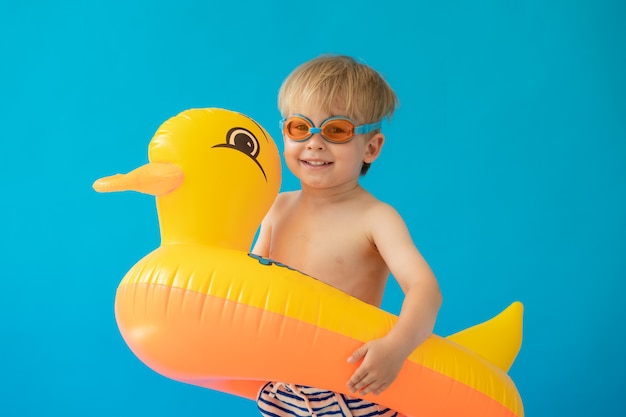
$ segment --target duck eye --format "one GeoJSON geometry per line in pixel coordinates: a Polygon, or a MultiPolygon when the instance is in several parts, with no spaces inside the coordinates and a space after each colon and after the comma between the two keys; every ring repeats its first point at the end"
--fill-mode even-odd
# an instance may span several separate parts
{"type": "Polygon", "coordinates": [[[257,138],[250,132],[243,128],[237,127],[231,129],[227,134],[227,141],[228,145],[233,147],[238,150],[254,158],[256,158],[259,153],[259,144],[257,138]]]}
{"type": "Polygon", "coordinates": [[[226,135],[226,143],[224,143],[213,145],[213,148],[228,148],[237,150],[249,156],[254,161],[261,171],[267,182],[267,176],[261,164],[257,159],[260,151],[260,145],[255,135],[246,129],[239,127],[234,127],[229,130],[226,135]]]}

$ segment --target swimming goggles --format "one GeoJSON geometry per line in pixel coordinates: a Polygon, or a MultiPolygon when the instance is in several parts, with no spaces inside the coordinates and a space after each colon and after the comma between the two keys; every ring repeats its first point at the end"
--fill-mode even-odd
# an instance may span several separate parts
{"type": "Polygon", "coordinates": [[[302,142],[307,140],[314,134],[320,133],[322,138],[329,142],[339,144],[346,143],[352,139],[355,135],[368,133],[381,127],[382,121],[374,123],[357,126],[348,118],[343,116],[337,116],[331,117],[323,121],[319,127],[315,127],[312,121],[303,115],[297,114],[280,121],[280,127],[283,133],[292,140],[298,142],[302,142]]]}

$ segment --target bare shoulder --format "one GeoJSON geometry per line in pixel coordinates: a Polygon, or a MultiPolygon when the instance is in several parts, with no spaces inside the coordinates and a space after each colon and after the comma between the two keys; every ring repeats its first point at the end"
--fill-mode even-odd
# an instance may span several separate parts
{"type": "Polygon", "coordinates": [[[377,216],[399,216],[398,211],[390,204],[376,199],[375,201],[371,203],[369,210],[370,214],[377,216]]]}
{"type": "Polygon", "coordinates": [[[397,210],[391,205],[383,201],[379,200],[375,197],[371,195],[365,200],[364,208],[365,206],[365,214],[367,215],[368,219],[376,223],[380,224],[381,222],[402,220],[401,216],[397,210]]]}
{"type": "Polygon", "coordinates": [[[279,193],[275,200],[274,205],[282,205],[287,204],[294,200],[299,195],[300,191],[287,191],[279,193]]]}
{"type": "Polygon", "coordinates": [[[278,194],[271,208],[270,212],[276,212],[280,213],[293,203],[299,195],[299,191],[289,191],[285,192],[282,192],[278,194]]]}
{"type": "Polygon", "coordinates": [[[265,222],[272,222],[272,219],[280,217],[296,199],[299,191],[290,191],[288,192],[282,192],[278,194],[273,203],[270,209],[265,217],[265,222]]]}
{"type": "Polygon", "coordinates": [[[365,214],[365,218],[369,235],[378,247],[384,240],[388,244],[392,242],[405,242],[410,239],[410,233],[404,219],[394,206],[385,202],[374,199],[366,205],[365,214]]]}

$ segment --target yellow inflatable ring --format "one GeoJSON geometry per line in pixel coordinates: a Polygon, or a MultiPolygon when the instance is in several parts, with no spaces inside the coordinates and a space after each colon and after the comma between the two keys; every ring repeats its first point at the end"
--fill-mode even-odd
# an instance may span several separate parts
{"type": "MultiPolygon", "coordinates": [[[[396,317],[284,265],[248,254],[259,224],[279,191],[281,178],[279,150],[266,130],[249,117],[227,109],[189,109],[163,123],[149,144],[149,163],[130,172],[96,180],[93,187],[100,192],[133,190],[155,195],[162,241],[160,246],[133,266],[120,283],[115,300],[115,314],[122,337],[137,357],[156,372],[175,380],[255,399],[260,388],[268,381],[285,381],[349,394],[346,383],[356,366],[345,359],[366,341],[383,336],[395,323],[396,317]]],[[[414,417],[523,417],[523,405],[517,389],[507,373],[521,346],[522,304],[515,302],[496,317],[447,338],[433,335],[410,355],[395,382],[379,396],[366,395],[367,399],[414,417]]]]}

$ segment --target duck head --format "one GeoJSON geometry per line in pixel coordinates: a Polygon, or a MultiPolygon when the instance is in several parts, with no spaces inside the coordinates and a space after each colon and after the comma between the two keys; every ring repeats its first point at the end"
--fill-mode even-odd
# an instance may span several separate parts
{"type": "Polygon", "coordinates": [[[120,174],[99,179],[94,184],[94,189],[99,192],[109,192],[131,190],[155,195],[162,240],[161,244],[204,244],[239,250],[248,251],[259,224],[278,193],[281,180],[281,167],[279,154],[276,144],[264,128],[246,115],[225,109],[211,108],[187,110],[168,120],[161,125],[151,140],[148,150],[149,163],[126,174],[120,174]]]}

